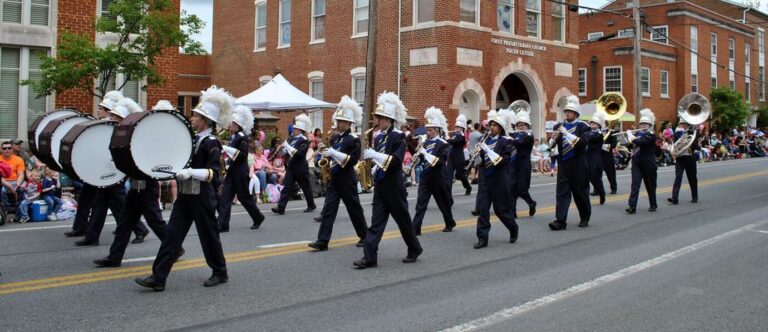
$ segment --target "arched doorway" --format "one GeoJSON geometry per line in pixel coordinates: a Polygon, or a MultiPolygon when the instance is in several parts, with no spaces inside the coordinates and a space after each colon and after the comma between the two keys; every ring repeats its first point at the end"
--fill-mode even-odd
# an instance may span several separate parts
{"type": "Polygon", "coordinates": [[[460,106],[460,114],[464,114],[467,118],[475,123],[479,121],[480,99],[477,93],[473,90],[467,90],[461,95],[460,106]]]}
{"type": "Polygon", "coordinates": [[[544,133],[544,118],[545,96],[543,92],[543,86],[536,73],[528,66],[515,63],[511,64],[503,68],[496,78],[492,92],[493,103],[492,108],[495,109],[506,108],[513,102],[521,99],[527,101],[531,106],[531,129],[535,137],[541,137],[544,133]]]}

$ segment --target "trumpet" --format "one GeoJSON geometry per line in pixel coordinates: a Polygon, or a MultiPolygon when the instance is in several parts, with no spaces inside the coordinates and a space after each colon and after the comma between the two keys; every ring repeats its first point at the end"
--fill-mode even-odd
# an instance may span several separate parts
{"type": "Polygon", "coordinates": [[[420,141],[415,150],[415,155],[412,159],[412,164],[411,162],[412,167],[410,168],[407,169],[403,168],[403,172],[406,174],[409,174],[411,169],[414,166],[419,165],[421,162],[421,154],[418,153],[424,145],[427,140],[425,136],[421,136],[420,141]]]}

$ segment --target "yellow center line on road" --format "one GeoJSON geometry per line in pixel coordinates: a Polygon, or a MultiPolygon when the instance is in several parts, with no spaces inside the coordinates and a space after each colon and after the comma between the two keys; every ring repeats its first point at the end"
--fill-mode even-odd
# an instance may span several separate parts
{"type": "MultiPolygon", "coordinates": [[[[150,274],[152,265],[141,265],[143,266],[112,268],[91,272],[0,284],[0,295],[6,295],[10,294],[100,282],[146,275],[150,274]]],[[[268,258],[308,252],[314,250],[304,245],[297,245],[275,248],[252,250],[230,253],[225,256],[228,263],[233,263],[259,260],[268,258]]],[[[699,182],[700,187],[733,182],[768,175],[768,171],[755,172],[713,179],[699,182]]],[[[174,265],[173,271],[178,271],[199,268],[203,268],[207,266],[203,257],[189,260],[181,260],[174,265]]],[[[358,237],[347,237],[335,240],[331,243],[329,247],[341,247],[354,245],[358,241],[358,237]]],[[[422,229],[422,234],[440,232],[444,226],[440,224],[426,225],[422,229]]],[[[457,221],[457,228],[464,228],[474,226],[477,218],[469,218],[457,221]]],[[[555,206],[549,206],[537,210],[537,215],[555,213],[555,206]]],[[[385,232],[383,239],[400,238],[399,230],[385,232]]],[[[609,202],[621,201],[628,199],[628,193],[611,197],[605,201],[609,202]]],[[[671,187],[657,188],[657,194],[671,192],[671,187]]],[[[528,216],[527,212],[519,212],[519,216],[528,216]]],[[[594,199],[591,204],[598,204],[599,200],[594,199]]],[[[494,217],[491,221],[495,222],[499,220],[494,217]]]]}

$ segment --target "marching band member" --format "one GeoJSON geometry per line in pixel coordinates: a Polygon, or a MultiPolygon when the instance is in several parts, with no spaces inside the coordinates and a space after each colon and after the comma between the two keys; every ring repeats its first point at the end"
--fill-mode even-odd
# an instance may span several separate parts
{"type": "MultiPolygon", "coordinates": [[[[451,209],[453,203],[449,189],[445,184],[445,174],[454,174],[450,171],[445,170],[449,149],[453,150],[457,147],[441,138],[442,134],[447,130],[447,121],[441,110],[431,106],[425,113],[427,138],[416,153],[414,160],[418,157],[423,169],[419,183],[417,201],[413,223],[416,235],[420,235],[422,223],[431,196],[433,196],[442,214],[445,225],[443,232],[451,232],[456,225],[451,209]]],[[[463,172],[463,166],[455,170],[463,172]]],[[[461,159],[463,162],[463,151],[461,159]]],[[[463,149],[463,143],[460,148],[463,149]]]]}
{"type": "MultiPolygon", "coordinates": [[[[85,233],[85,238],[79,241],[75,242],[75,246],[97,246],[104,225],[108,210],[111,211],[115,220],[118,225],[122,222],[124,207],[126,199],[126,189],[123,183],[119,183],[105,188],[93,188],[93,200],[90,209],[90,218],[85,233]]],[[[142,112],[141,107],[132,100],[128,98],[123,97],[121,93],[117,91],[112,91],[105,94],[104,100],[99,104],[99,119],[110,119],[118,122],[133,112],[142,112]]],[[[133,243],[141,243],[149,233],[149,231],[143,222],[139,221],[131,226],[136,236],[133,243]]],[[[86,202],[83,206],[87,211],[89,207],[86,202]]],[[[84,184],[84,189],[90,185],[84,184]]]]}
{"type": "Polygon", "coordinates": [[[485,140],[478,143],[479,151],[478,159],[479,167],[477,172],[479,177],[478,188],[477,210],[478,214],[476,233],[479,241],[474,246],[475,250],[488,246],[489,233],[491,228],[490,217],[490,209],[493,205],[494,212],[510,233],[510,243],[516,243],[518,236],[518,228],[509,199],[511,186],[509,164],[513,147],[510,139],[506,137],[506,133],[511,131],[511,127],[516,121],[514,114],[511,110],[502,109],[497,112],[493,111],[488,112],[489,129],[491,133],[485,140]]]}
{"type": "Polygon", "coordinates": [[[333,116],[336,128],[335,133],[330,140],[330,147],[323,152],[323,158],[328,159],[331,175],[327,186],[325,200],[321,215],[316,220],[321,223],[318,233],[317,241],[308,244],[308,246],[319,251],[327,250],[339,207],[339,202],[343,201],[359,240],[357,246],[362,247],[366,232],[366,222],[357,189],[358,185],[358,179],[355,168],[360,156],[360,138],[352,132],[352,125],[362,123],[362,109],[357,102],[345,95],[341,99],[333,116]]]}
{"type": "Polygon", "coordinates": [[[366,234],[364,245],[364,258],[353,263],[358,269],[363,269],[377,266],[377,250],[390,215],[393,217],[408,248],[408,253],[402,263],[414,263],[423,250],[418,239],[415,234],[411,218],[408,209],[407,195],[402,168],[406,145],[404,133],[395,128],[406,122],[406,109],[397,95],[390,92],[384,92],[378,97],[376,110],[374,114],[380,131],[373,141],[373,146],[365,150],[363,155],[364,159],[374,160],[375,166],[373,171],[374,183],[371,224],[366,234]]]}
{"type": "Polygon", "coordinates": [[[627,138],[629,142],[633,144],[631,173],[632,174],[631,189],[628,203],[628,207],[625,211],[629,214],[634,214],[636,210],[640,187],[642,181],[645,185],[650,205],[648,212],[653,212],[657,210],[656,192],[657,178],[657,168],[655,152],[656,148],[655,142],[657,137],[653,132],[653,126],[655,122],[655,115],[651,110],[646,108],[640,111],[641,118],[639,122],[640,130],[636,135],[631,131],[627,131],[627,138]]]}
{"type": "Polygon", "coordinates": [[[580,217],[579,227],[587,227],[591,216],[591,207],[589,197],[588,166],[586,155],[586,147],[591,127],[578,119],[580,115],[580,106],[578,96],[568,96],[564,110],[566,121],[555,125],[554,130],[558,135],[555,141],[559,154],[556,193],[556,220],[548,224],[552,231],[566,230],[567,224],[567,217],[571,202],[571,197],[575,201],[580,217]]]}
{"type": "Polygon", "coordinates": [[[253,196],[248,186],[250,180],[249,175],[248,163],[249,137],[255,121],[251,109],[245,106],[237,106],[233,113],[232,122],[227,126],[231,136],[228,146],[223,146],[223,151],[229,159],[227,172],[224,178],[222,192],[218,209],[219,232],[228,232],[233,198],[237,196],[238,200],[246,210],[252,221],[251,229],[258,229],[265,218],[255,203],[253,196]]]}
{"type": "Polygon", "coordinates": [[[510,194],[512,198],[512,209],[516,216],[517,199],[521,198],[529,205],[529,216],[534,216],[536,212],[536,201],[533,200],[529,192],[530,187],[532,170],[531,161],[531,153],[534,146],[534,137],[530,131],[531,127],[530,110],[520,110],[516,115],[517,120],[515,133],[511,134],[512,139],[511,143],[515,147],[510,165],[513,170],[511,181],[512,185],[510,194]]]}
{"type": "Polygon", "coordinates": [[[466,129],[466,124],[467,120],[465,115],[461,114],[457,118],[454,127],[455,130],[447,141],[450,145],[448,161],[445,170],[448,181],[448,190],[449,196],[452,192],[453,178],[458,179],[462,184],[465,189],[465,195],[471,195],[472,188],[467,178],[467,175],[464,168],[465,163],[464,148],[467,142],[464,133],[466,129]]]}
{"type": "Polygon", "coordinates": [[[617,192],[616,169],[614,154],[613,155],[618,143],[618,138],[615,136],[610,124],[608,124],[604,130],[602,150],[602,159],[603,169],[609,182],[611,195],[615,195],[617,192]]]}
{"type": "Polygon", "coordinates": [[[314,195],[309,178],[309,167],[306,155],[309,148],[309,141],[305,135],[311,130],[312,122],[310,118],[305,114],[300,114],[294,118],[293,132],[293,136],[289,139],[283,142],[280,148],[290,157],[286,163],[286,172],[282,182],[284,186],[277,206],[272,208],[272,212],[278,214],[284,214],[289,197],[293,196],[296,192],[294,184],[298,183],[303,193],[308,207],[304,210],[305,214],[314,211],[316,207],[314,200],[314,195]]]}
{"type": "MultiPolygon", "coordinates": [[[[129,179],[130,188],[127,193],[121,221],[117,226],[114,240],[111,246],[107,257],[95,260],[94,264],[100,267],[120,267],[132,230],[141,222],[139,217],[143,216],[154,233],[162,241],[165,237],[166,223],[164,219],[158,201],[159,195],[159,184],[157,180],[151,179],[146,180],[134,179],[129,179]]],[[[125,115],[142,111],[135,102],[123,102],[130,99],[125,98],[115,108],[116,112],[125,115]]],[[[160,100],[151,110],[164,110],[173,111],[177,110],[166,100],[160,100]]],[[[183,255],[183,247],[179,256],[183,255]]]]}
{"type": "Polygon", "coordinates": [[[183,241],[194,221],[206,262],[213,271],[212,276],[203,283],[206,288],[228,282],[227,268],[218,230],[218,224],[215,213],[218,200],[216,193],[219,183],[221,145],[218,139],[213,133],[217,124],[230,124],[234,98],[226,91],[218,88],[214,85],[202,92],[200,103],[192,111],[191,124],[196,133],[194,137],[194,154],[189,168],[182,169],[176,174],[179,195],[172,209],[170,219],[166,228],[166,234],[153,264],[151,276],[135,279],[135,282],[142,286],[158,291],[164,291],[166,280],[173,265],[181,253],[183,241]]]}
{"type": "Polygon", "coordinates": [[[589,179],[595,193],[599,194],[600,204],[602,206],[605,202],[605,191],[602,180],[603,167],[602,154],[604,142],[604,138],[601,130],[604,125],[606,113],[597,110],[589,121],[589,125],[591,129],[587,144],[587,156],[589,179]]]}
{"type": "MultiPolygon", "coordinates": [[[[698,185],[697,176],[696,159],[693,152],[698,149],[698,139],[694,139],[690,147],[675,158],[675,178],[673,184],[672,197],[667,199],[671,204],[675,205],[679,203],[678,197],[682,181],[682,176],[685,171],[691,191],[692,203],[697,203],[698,199],[698,185]]],[[[689,131],[696,130],[695,128],[691,128],[684,118],[680,117],[679,125],[678,129],[674,132],[674,137],[676,142],[689,131]]]]}

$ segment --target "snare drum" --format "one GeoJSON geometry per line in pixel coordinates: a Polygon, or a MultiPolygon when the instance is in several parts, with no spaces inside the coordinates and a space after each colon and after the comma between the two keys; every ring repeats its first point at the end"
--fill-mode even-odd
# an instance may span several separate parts
{"type": "Polygon", "coordinates": [[[62,110],[55,111],[48,113],[42,115],[37,118],[28,129],[28,134],[27,138],[29,143],[30,152],[39,159],[39,150],[37,144],[40,135],[42,131],[46,126],[49,122],[62,117],[70,115],[76,115],[80,113],[75,110],[69,109],[60,109],[62,110]]]}
{"type": "Polygon", "coordinates": [[[117,169],[109,150],[109,143],[118,122],[107,120],[94,120],[77,124],[66,134],[61,142],[59,161],[65,173],[72,177],[99,188],[103,188],[120,183],[125,177],[124,173],[117,169]]]}
{"type": "Polygon", "coordinates": [[[175,111],[156,110],[147,112],[135,113],[129,115],[118,124],[111,139],[109,149],[117,168],[132,179],[147,180],[151,179],[164,180],[173,178],[176,173],[190,164],[193,153],[193,132],[189,121],[182,115],[175,111]]]}
{"type": "Polygon", "coordinates": [[[79,114],[73,115],[69,115],[52,120],[45,126],[41,133],[37,142],[38,150],[39,154],[38,159],[44,163],[50,168],[58,172],[63,172],[59,159],[61,142],[64,137],[75,125],[95,119],[91,115],[79,114]]]}

